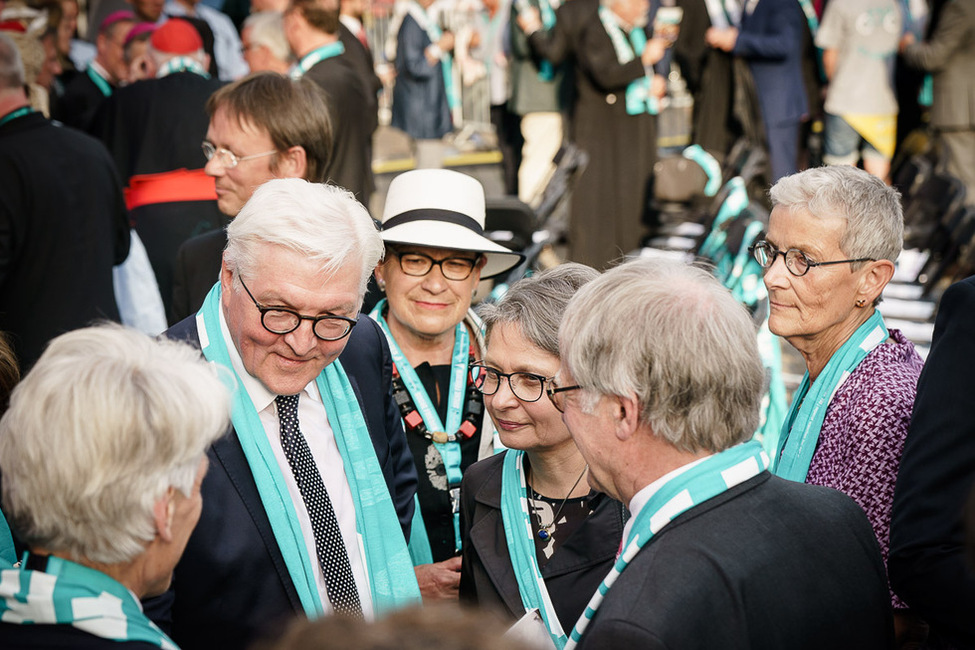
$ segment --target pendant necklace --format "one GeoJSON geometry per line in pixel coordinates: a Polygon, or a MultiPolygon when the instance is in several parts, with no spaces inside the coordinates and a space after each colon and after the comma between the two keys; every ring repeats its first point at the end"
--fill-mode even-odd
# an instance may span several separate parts
{"type": "MultiPolygon", "coordinates": [[[[582,472],[561,502],[555,513],[551,522],[548,525],[542,524],[540,515],[538,515],[538,525],[539,529],[537,533],[538,538],[542,540],[548,540],[551,536],[552,532],[567,501],[589,468],[587,463],[582,472]]],[[[534,512],[538,512],[537,505],[535,499],[535,492],[529,482],[528,487],[529,498],[534,512]]],[[[530,475],[526,479],[527,484],[530,475]]]]}

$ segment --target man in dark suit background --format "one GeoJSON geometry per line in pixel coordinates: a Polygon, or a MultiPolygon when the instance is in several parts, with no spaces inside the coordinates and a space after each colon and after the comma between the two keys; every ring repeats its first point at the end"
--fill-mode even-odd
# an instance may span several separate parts
{"type": "Polygon", "coordinates": [[[48,341],[61,333],[87,325],[94,319],[120,320],[113,289],[112,266],[124,261],[129,251],[129,225],[119,180],[110,155],[98,141],[75,130],[59,126],[30,108],[24,85],[24,69],[19,50],[9,36],[0,33],[0,227],[0,330],[10,333],[15,353],[24,372],[37,360],[48,341]]]}
{"type": "Polygon", "coordinates": [[[83,73],[75,74],[65,86],[64,93],[53,108],[53,117],[67,125],[86,131],[101,103],[112,94],[119,84],[128,81],[128,69],[124,55],[124,43],[129,30],[135,25],[135,15],[127,11],[120,11],[111,14],[102,21],[96,41],[97,54],[83,73]]]}
{"type": "Polygon", "coordinates": [[[369,80],[357,71],[355,55],[346,49],[340,38],[339,7],[325,8],[315,0],[294,0],[284,16],[285,34],[298,62],[291,74],[293,78],[306,77],[320,86],[327,94],[334,135],[334,155],[327,173],[328,181],[350,190],[359,201],[367,206],[374,187],[371,156],[371,137],[378,125],[377,101],[369,80]]]}
{"type": "Polygon", "coordinates": [[[838,491],[781,480],[767,472],[768,457],[752,436],[758,424],[764,377],[753,329],[747,314],[709,272],[677,262],[638,260],[614,268],[581,289],[570,302],[560,328],[561,368],[549,392],[589,467],[589,485],[627,504],[632,515],[624,530],[620,557],[571,635],[580,648],[720,648],[762,650],[831,648],[879,650],[893,646],[893,624],[884,568],[874,534],[860,507],[838,491]]]}
{"type": "Polygon", "coordinates": [[[771,183],[798,170],[799,123],[809,109],[802,70],[803,40],[806,19],[798,2],[794,0],[748,0],[743,3],[739,26],[711,27],[706,31],[706,41],[711,46],[738,56],[746,61],[753,77],[764,124],[772,171],[771,183]]]}
{"type": "Polygon", "coordinates": [[[343,189],[296,179],[276,179],[261,185],[230,225],[220,278],[197,315],[172,327],[166,334],[199,345],[205,356],[235,375],[233,429],[208,450],[212,469],[203,485],[204,511],[174,576],[173,591],[149,608],[157,622],[171,623],[171,636],[183,648],[243,648],[295,615],[315,616],[334,611],[368,618],[420,599],[406,543],[412,516],[417,479],[391,389],[391,359],[379,326],[369,319],[356,320],[370,273],[382,255],[383,243],[366,210],[343,189]]]}
{"type": "MultiPolygon", "coordinates": [[[[331,159],[333,132],[324,94],[317,85],[308,81],[292,81],[278,74],[266,73],[250,76],[220,89],[207,100],[206,109],[210,119],[205,142],[209,143],[211,153],[204,169],[215,181],[218,209],[229,218],[235,217],[256,189],[265,182],[274,178],[301,178],[314,182],[324,182],[331,159]]],[[[225,229],[220,228],[189,239],[177,251],[174,272],[172,304],[173,322],[177,322],[196,312],[221,272],[222,253],[227,241],[225,229]]]]}

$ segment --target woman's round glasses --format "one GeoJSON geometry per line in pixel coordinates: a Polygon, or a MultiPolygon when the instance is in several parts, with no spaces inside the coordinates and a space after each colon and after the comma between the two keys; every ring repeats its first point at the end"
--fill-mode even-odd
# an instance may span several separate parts
{"type": "Polygon", "coordinates": [[[761,240],[752,245],[751,250],[754,258],[763,269],[767,270],[772,266],[779,255],[784,257],[787,270],[796,277],[803,276],[813,267],[847,263],[876,261],[872,258],[864,258],[819,262],[811,261],[802,250],[793,248],[782,252],[765,240],[761,240]]]}
{"type": "Polygon", "coordinates": [[[494,395],[499,389],[502,379],[507,379],[511,392],[520,400],[524,402],[535,402],[540,399],[544,391],[545,382],[551,379],[534,373],[525,372],[503,373],[499,370],[480,363],[471,365],[471,376],[475,388],[485,395],[494,395]]]}

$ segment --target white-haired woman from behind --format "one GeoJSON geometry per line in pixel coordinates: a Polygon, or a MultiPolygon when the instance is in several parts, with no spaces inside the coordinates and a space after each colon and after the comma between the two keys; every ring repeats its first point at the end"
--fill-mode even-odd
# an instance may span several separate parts
{"type": "Polygon", "coordinates": [[[18,566],[0,571],[0,648],[176,648],[175,644],[143,614],[139,599],[161,594],[168,588],[173,570],[201,513],[200,487],[207,468],[206,448],[225,432],[229,419],[229,394],[213,369],[187,344],[155,340],[140,333],[115,326],[98,326],[67,333],[52,341],[36,365],[14,391],[10,408],[0,423],[0,465],[4,515],[26,549],[18,566]]]}

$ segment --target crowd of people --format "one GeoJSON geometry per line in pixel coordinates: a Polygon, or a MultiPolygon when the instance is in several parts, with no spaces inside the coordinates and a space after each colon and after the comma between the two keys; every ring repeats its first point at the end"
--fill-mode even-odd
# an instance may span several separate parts
{"type": "Polygon", "coordinates": [[[975,167],[973,80],[964,70],[975,35],[975,2],[797,1],[488,0],[470,29],[460,30],[432,0],[410,0],[393,13],[393,67],[376,66],[362,2],[261,0],[245,11],[188,0],[103,0],[92,6],[0,0],[0,332],[0,588],[0,648],[321,648],[332,647],[570,648],[975,648],[975,540],[966,535],[966,510],[975,510],[975,441],[964,405],[971,391],[973,279],[946,290],[927,362],[878,309],[905,240],[901,197],[888,183],[904,95],[895,82],[896,60],[932,73],[931,120],[948,170],[968,184],[975,167]],[[798,351],[806,370],[774,445],[758,434],[767,381],[753,317],[708,269],[676,261],[616,258],[639,247],[648,227],[657,152],[657,120],[676,69],[695,96],[692,138],[718,158],[742,137],[767,150],[770,217],[749,253],[763,271],[769,330],[798,351]],[[484,62],[508,193],[537,203],[565,141],[581,146],[590,160],[572,189],[567,262],[521,279],[476,305],[478,285],[518,267],[525,258],[487,236],[485,188],[474,177],[440,167],[465,82],[455,69],[473,58],[484,62]],[[380,90],[393,83],[392,123],[416,142],[415,167],[390,181],[381,214],[371,215],[373,136],[379,124],[380,90]],[[824,166],[803,170],[802,126],[815,114],[819,70],[826,74],[824,166]],[[86,18],[93,44],[77,39],[78,17],[86,18]]]}

